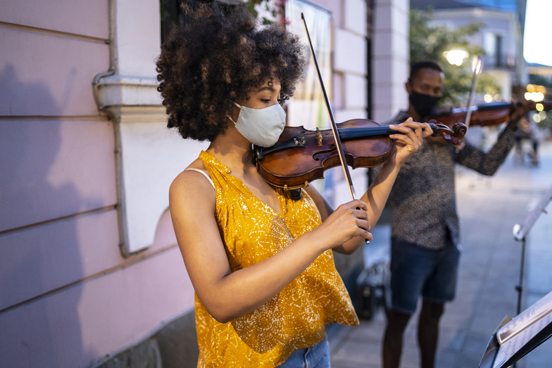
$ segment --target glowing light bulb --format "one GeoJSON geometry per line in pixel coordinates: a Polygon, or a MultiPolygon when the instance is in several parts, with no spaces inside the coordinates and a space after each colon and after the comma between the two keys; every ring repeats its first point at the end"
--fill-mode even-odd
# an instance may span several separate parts
{"type": "Polygon", "coordinates": [[[463,62],[463,59],[467,58],[469,56],[468,52],[464,50],[459,49],[457,50],[453,50],[447,51],[444,53],[446,58],[450,64],[454,65],[461,66],[463,62]]]}

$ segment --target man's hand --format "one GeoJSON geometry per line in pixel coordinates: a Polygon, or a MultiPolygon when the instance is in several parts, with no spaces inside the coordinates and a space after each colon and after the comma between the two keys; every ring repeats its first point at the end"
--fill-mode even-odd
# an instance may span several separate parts
{"type": "Polygon", "coordinates": [[[525,100],[521,100],[517,102],[512,101],[512,108],[510,114],[510,120],[508,124],[508,128],[512,130],[517,130],[517,124],[521,118],[521,117],[525,116],[528,112],[535,109],[536,103],[533,101],[525,100]]]}

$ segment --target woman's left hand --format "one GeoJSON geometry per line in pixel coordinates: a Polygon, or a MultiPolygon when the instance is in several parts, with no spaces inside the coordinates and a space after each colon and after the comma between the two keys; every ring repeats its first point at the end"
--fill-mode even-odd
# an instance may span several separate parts
{"type": "Polygon", "coordinates": [[[388,127],[402,134],[393,134],[388,136],[395,141],[395,150],[391,158],[394,164],[401,166],[405,162],[416,152],[423,143],[425,137],[429,136],[434,133],[427,123],[421,123],[413,122],[411,117],[404,122],[398,125],[391,125],[388,127]]]}

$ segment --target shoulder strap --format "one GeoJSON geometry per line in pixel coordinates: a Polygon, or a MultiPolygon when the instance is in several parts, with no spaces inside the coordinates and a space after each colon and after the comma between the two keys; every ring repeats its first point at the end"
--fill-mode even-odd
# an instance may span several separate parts
{"type": "Polygon", "coordinates": [[[203,171],[199,169],[193,168],[188,168],[183,171],[195,171],[200,173],[204,175],[214,188],[214,184],[212,180],[208,174],[207,174],[203,171]]]}

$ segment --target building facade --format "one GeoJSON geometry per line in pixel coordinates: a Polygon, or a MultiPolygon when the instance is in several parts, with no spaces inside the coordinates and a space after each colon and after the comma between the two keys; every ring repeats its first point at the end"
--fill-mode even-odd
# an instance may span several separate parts
{"type": "Polygon", "coordinates": [[[523,35],[526,0],[507,0],[503,1],[485,0],[412,0],[411,7],[421,10],[432,9],[432,25],[439,26],[445,26],[450,29],[456,29],[474,22],[481,22],[483,26],[480,31],[469,38],[471,44],[480,46],[484,50],[483,61],[483,73],[493,76],[501,87],[501,92],[499,96],[491,96],[495,99],[508,101],[515,96],[511,93],[518,86],[527,84],[527,73],[526,64],[523,55],[523,35]]]}

